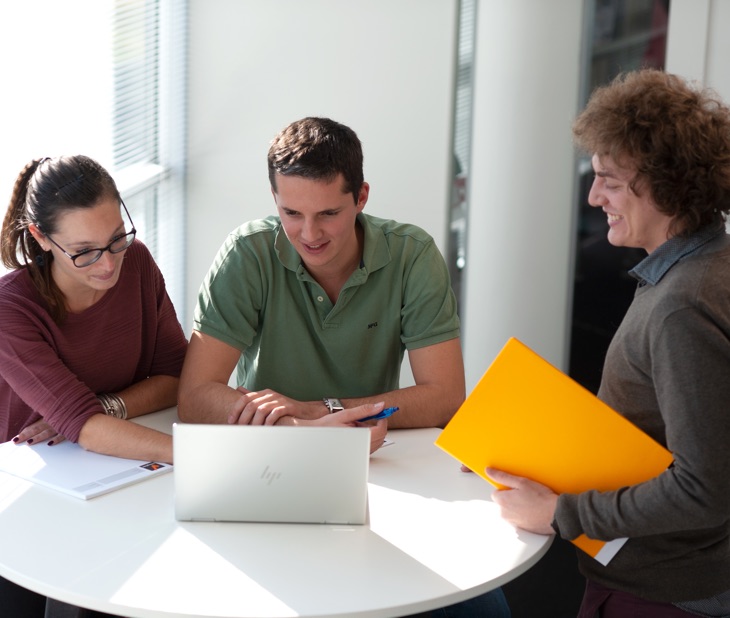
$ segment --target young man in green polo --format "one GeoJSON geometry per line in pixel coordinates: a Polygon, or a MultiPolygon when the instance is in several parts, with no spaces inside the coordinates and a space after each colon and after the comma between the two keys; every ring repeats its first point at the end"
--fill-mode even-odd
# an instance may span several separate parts
{"type": "Polygon", "coordinates": [[[331,412],[346,408],[342,423],[353,423],[346,410],[366,404],[384,403],[400,410],[388,420],[391,428],[444,426],[466,397],[456,303],[444,261],[431,237],[419,227],[365,215],[370,185],[364,181],[361,143],[352,129],[325,118],[305,118],[287,127],[274,139],[268,154],[269,177],[278,215],[245,223],[228,236],[201,287],[194,317],[194,328],[181,380],[179,411],[184,421],[253,424],[337,423],[331,412]],[[399,388],[401,362],[406,349],[416,385],[399,388]],[[238,389],[229,388],[229,378],[236,364],[238,389]]]}

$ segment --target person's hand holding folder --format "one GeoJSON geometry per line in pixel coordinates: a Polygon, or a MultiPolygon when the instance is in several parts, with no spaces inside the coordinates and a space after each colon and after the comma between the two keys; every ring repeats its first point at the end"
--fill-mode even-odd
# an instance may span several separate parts
{"type": "Polygon", "coordinates": [[[492,499],[500,508],[502,517],[512,525],[534,533],[549,535],[556,533],[551,524],[554,518],[558,495],[544,485],[523,477],[513,475],[503,471],[488,467],[484,472],[496,483],[507,487],[507,489],[499,489],[493,492],[492,499]]]}
{"type": "MultiPolygon", "coordinates": [[[[563,493],[574,494],[589,490],[608,491],[636,484],[657,476],[671,464],[672,456],[669,451],[515,338],[511,338],[438,438],[436,444],[461,462],[463,470],[471,470],[496,487],[493,498],[507,521],[528,531],[554,535],[552,525],[558,496],[563,493]]],[[[589,538],[583,534],[570,540],[578,547],[604,564],[615,554],[619,539],[603,540],[589,538]]]]}

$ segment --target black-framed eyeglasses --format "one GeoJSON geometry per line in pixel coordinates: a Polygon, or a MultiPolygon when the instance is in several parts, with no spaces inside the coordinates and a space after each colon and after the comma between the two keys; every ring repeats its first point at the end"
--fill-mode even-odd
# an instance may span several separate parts
{"type": "Polygon", "coordinates": [[[129,219],[132,226],[131,231],[115,237],[105,248],[92,248],[86,249],[74,255],[70,254],[46,233],[45,236],[72,261],[75,267],[80,268],[88,267],[96,262],[102,257],[103,253],[108,251],[112,254],[117,254],[122,252],[130,246],[136,237],[136,230],[131,217],[124,202],[120,200],[121,204],[129,219]]]}

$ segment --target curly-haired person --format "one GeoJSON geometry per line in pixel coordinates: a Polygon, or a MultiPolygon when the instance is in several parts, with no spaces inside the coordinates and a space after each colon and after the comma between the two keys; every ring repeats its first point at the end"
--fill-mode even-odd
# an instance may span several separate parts
{"type": "Polygon", "coordinates": [[[730,616],[730,413],[730,242],[725,223],[730,206],[730,111],[714,92],[694,86],[677,76],[652,69],[619,75],[611,84],[597,89],[572,128],[577,146],[591,155],[595,178],[588,198],[590,205],[605,211],[611,245],[643,248],[649,254],[629,272],[638,281],[634,298],[607,352],[598,397],[671,451],[675,461],[666,471],[650,481],[613,491],[555,495],[549,488],[505,471],[489,470],[490,477],[509,488],[493,494],[505,518],[516,526],[539,533],[556,533],[569,541],[581,535],[607,541],[628,536],[628,541],[606,566],[579,551],[579,565],[588,582],[578,618],[730,616]]]}

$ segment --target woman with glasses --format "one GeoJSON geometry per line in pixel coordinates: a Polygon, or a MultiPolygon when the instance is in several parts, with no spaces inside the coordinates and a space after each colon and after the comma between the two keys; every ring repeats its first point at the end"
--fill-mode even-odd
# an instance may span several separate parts
{"type": "Polygon", "coordinates": [[[97,162],[83,155],[34,160],[19,173],[2,228],[2,262],[13,271],[0,280],[0,440],[33,443],[47,441],[51,446],[65,438],[79,443],[86,449],[115,456],[171,462],[172,448],[169,436],[124,420],[175,405],[178,379],[187,345],[160,272],[146,247],[135,239],[136,230],[111,176],[97,162]]]}
{"type": "MultiPolygon", "coordinates": [[[[96,161],[82,155],[33,160],[19,174],[1,230],[2,262],[12,271],[0,280],[0,441],[26,442],[45,449],[67,438],[94,452],[143,460],[172,461],[172,442],[168,435],[124,420],[176,405],[178,380],[187,344],[161,274],[145,245],[135,239],[136,230],[112,178],[96,161]]],[[[13,597],[20,612],[46,601],[7,582],[0,582],[0,601],[6,610],[13,597]]],[[[50,601],[54,615],[85,615],[83,611],[50,601]]]]}

